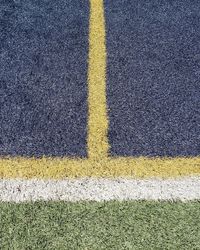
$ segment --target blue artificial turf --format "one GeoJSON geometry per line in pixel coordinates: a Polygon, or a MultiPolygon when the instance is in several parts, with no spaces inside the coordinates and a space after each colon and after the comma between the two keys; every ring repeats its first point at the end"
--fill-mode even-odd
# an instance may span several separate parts
{"type": "Polygon", "coordinates": [[[200,33],[200,1],[194,0],[164,0],[133,0],[105,0],[105,5],[107,40],[107,98],[109,110],[109,139],[111,146],[110,155],[132,156],[197,156],[200,152],[200,33]]]}
{"type": "Polygon", "coordinates": [[[86,156],[87,118],[87,69],[88,47],[89,5],[89,1],[71,0],[1,0],[0,3],[0,155],[14,155],[37,156],[45,155],[58,156],[86,156]]]}

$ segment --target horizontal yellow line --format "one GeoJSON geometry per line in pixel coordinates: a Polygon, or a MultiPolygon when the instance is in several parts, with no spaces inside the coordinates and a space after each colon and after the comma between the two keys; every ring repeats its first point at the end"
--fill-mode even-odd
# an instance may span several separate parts
{"type": "Polygon", "coordinates": [[[14,158],[0,158],[0,178],[42,178],[46,179],[51,178],[55,179],[64,178],[71,178],[92,176],[93,177],[135,177],[139,178],[154,177],[158,177],[165,178],[172,177],[200,175],[200,157],[188,158],[149,158],[145,157],[131,158],[130,157],[108,158],[96,161],[95,160],[83,159],[53,158],[29,158],[18,157],[14,158]]]}

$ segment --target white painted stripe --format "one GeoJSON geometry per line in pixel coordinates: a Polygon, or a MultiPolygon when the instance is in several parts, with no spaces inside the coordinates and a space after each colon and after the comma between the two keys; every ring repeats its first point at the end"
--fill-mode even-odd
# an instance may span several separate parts
{"type": "Polygon", "coordinates": [[[117,178],[119,179],[103,179],[87,178],[77,179],[55,180],[37,180],[33,179],[29,180],[11,179],[0,179],[0,201],[19,202],[45,200],[45,201],[52,200],[57,201],[61,200],[66,201],[73,201],[88,200],[92,201],[115,200],[183,200],[181,201],[200,199],[200,177],[188,177],[186,178],[161,180],[163,179],[151,179],[141,180],[117,178]]]}

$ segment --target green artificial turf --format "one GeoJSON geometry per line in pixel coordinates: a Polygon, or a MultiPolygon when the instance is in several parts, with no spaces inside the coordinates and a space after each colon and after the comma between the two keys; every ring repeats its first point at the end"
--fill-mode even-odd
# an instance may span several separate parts
{"type": "Polygon", "coordinates": [[[200,249],[200,202],[189,202],[185,203],[177,202],[173,203],[169,202],[134,202],[118,202],[84,202],[78,203],[56,202],[21,203],[22,204],[0,203],[0,248],[4,250],[21,249],[36,249],[40,250],[47,249],[54,249],[58,250],[67,249],[146,249],[200,249]]]}

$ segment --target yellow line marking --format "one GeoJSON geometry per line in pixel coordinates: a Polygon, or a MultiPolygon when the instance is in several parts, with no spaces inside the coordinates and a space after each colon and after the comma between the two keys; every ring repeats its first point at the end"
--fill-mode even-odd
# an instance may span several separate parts
{"type": "Polygon", "coordinates": [[[90,0],[90,21],[89,44],[89,61],[88,84],[89,91],[88,96],[89,109],[88,132],[88,155],[89,159],[96,159],[96,160],[108,157],[108,152],[109,146],[107,137],[108,125],[108,120],[106,106],[106,57],[105,34],[105,26],[104,15],[103,0],[90,0]]]}
{"type": "Polygon", "coordinates": [[[186,158],[183,157],[171,158],[123,157],[108,157],[109,146],[107,137],[108,125],[108,120],[106,108],[106,58],[105,35],[105,26],[103,0],[90,0],[90,21],[89,50],[89,62],[88,83],[89,93],[88,101],[89,109],[88,132],[88,159],[84,159],[54,158],[44,157],[40,159],[36,158],[15,157],[11,158],[0,158],[0,178],[54,178],[56,179],[70,177],[70,178],[90,176],[99,177],[136,177],[140,178],[149,177],[176,177],[194,175],[200,175],[200,157],[186,158]]]}
{"type": "Polygon", "coordinates": [[[57,179],[61,178],[91,177],[132,177],[136,178],[157,177],[165,178],[170,177],[191,176],[200,175],[200,157],[188,158],[149,158],[141,157],[137,158],[121,157],[115,159],[109,158],[97,161],[85,159],[49,158],[46,157],[41,159],[28,158],[30,159],[22,158],[5,158],[0,160],[0,178],[45,178],[43,179],[53,178],[57,179]]]}

